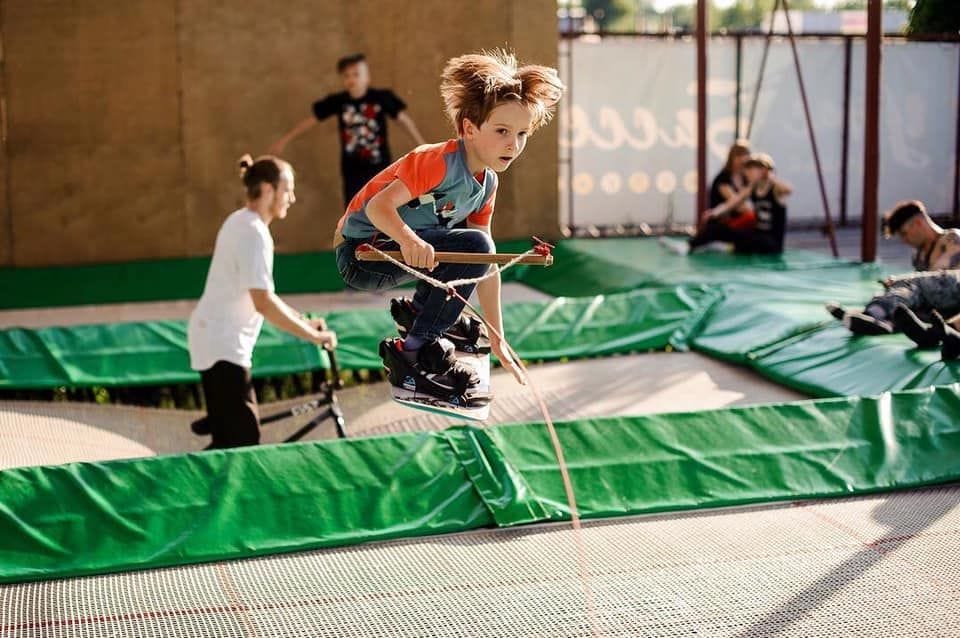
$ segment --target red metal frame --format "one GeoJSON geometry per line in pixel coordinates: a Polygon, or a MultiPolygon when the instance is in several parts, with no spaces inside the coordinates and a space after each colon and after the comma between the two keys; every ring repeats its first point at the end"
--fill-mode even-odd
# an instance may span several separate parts
{"type": "Polygon", "coordinates": [[[882,32],[882,0],[868,0],[868,26],[866,46],[866,69],[864,155],[863,167],[864,173],[862,224],[861,258],[862,262],[872,262],[876,260],[877,242],[877,209],[879,165],[879,123],[882,32]]]}

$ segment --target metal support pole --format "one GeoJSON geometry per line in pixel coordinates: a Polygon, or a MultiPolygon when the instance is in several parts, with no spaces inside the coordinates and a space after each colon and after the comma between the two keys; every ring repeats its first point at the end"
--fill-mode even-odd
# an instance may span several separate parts
{"type": "Polygon", "coordinates": [[[698,0],[697,5],[696,37],[697,47],[696,65],[697,77],[697,206],[696,215],[697,225],[701,225],[703,213],[708,209],[707,174],[707,137],[706,133],[707,113],[706,79],[707,73],[707,35],[708,31],[707,16],[708,0],[698,0]]]}
{"type": "Polygon", "coordinates": [[[742,81],[742,59],[743,37],[739,32],[735,37],[736,46],[735,53],[735,131],[734,142],[740,138],[741,128],[741,103],[742,81]]]}
{"type": "Polygon", "coordinates": [[[867,12],[866,67],[864,152],[864,182],[863,199],[861,261],[869,263],[876,260],[877,238],[879,155],[879,122],[882,34],[882,0],[868,0],[867,12]]]}
{"type": "Polygon", "coordinates": [[[848,35],[844,40],[844,78],[842,142],[841,159],[841,171],[839,223],[843,227],[847,226],[848,220],[847,210],[848,190],[849,142],[851,78],[852,40],[848,35]]]}
{"type": "Polygon", "coordinates": [[[823,175],[822,165],[820,160],[817,143],[801,68],[797,49],[790,18],[788,0],[782,0],[783,4],[789,40],[793,57],[801,100],[803,108],[815,166],[824,214],[825,222],[825,230],[827,234],[833,256],[839,257],[834,227],[823,175]]]}
{"type": "MultiPolygon", "coordinates": [[[[960,222],[960,107],[957,111],[956,124],[955,158],[953,193],[953,204],[952,211],[954,224],[960,222]]],[[[958,77],[958,104],[960,104],[960,77],[958,77]]],[[[958,64],[958,74],[960,74],[960,64],[958,64]]]]}

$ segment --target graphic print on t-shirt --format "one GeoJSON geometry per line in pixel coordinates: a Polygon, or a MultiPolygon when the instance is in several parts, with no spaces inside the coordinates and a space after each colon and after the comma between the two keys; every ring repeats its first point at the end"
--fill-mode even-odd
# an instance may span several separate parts
{"type": "Polygon", "coordinates": [[[345,104],[341,115],[342,119],[342,128],[341,132],[344,150],[345,154],[361,159],[371,164],[380,164],[383,160],[383,151],[384,141],[378,117],[382,110],[381,105],[362,102],[358,105],[345,104]]]}
{"type": "MultiPolygon", "coordinates": [[[[456,213],[456,205],[454,201],[449,201],[438,207],[436,212],[438,219],[438,224],[445,227],[448,222],[456,213]]],[[[438,200],[443,197],[443,193],[438,193],[438,200]]]]}

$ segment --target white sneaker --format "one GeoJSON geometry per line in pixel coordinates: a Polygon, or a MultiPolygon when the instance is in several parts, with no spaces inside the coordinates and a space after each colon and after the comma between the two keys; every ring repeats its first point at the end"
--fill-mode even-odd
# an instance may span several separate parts
{"type": "Polygon", "coordinates": [[[674,253],[681,256],[685,256],[689,254],[690,248],[687,241],[672,241],[662,236],[659,239],[659,243],[664,247],[674,253]]]}

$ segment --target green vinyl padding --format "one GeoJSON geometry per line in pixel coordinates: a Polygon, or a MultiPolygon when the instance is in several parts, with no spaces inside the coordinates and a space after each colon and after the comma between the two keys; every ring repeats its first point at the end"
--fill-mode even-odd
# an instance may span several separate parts
{"type": "Polygon", "coordinates": [[[672,341],[713,357],[750,367],[775,382],[815,397],[829,397],[876,394],[883,391],[918,388],[960,382],[960,362],[942,363],[938,350],[920,351],[904,336],[855,337],[825,312],[824,303],[831,301],[858,310],[882,290],[878,281],[890,272],[880,265],[863,265],[802,251],[788,252],[780,256],[738,256],[727,253],[709,252],[680,257],[652,240],[605,239],[564,241],[557,249],[557,265],[550,270],[522,270],[520,280],[554,293],[573,294],[579,289],[616,290],[622,285],[656,286],[701,284],[710,287],[718,297],[705,309],[689,334],[672,336],[672,341]]]}
{"type": "MultiPolygon", "coordinates": [[[[656,238],[607,238],[603,239],[577,239],[561,241],[554,250],[555,264],[548,268],[521,265],[515,269],[515,280],[552,295],[570,297],[618,292],[644,287],[684,284],[729,284],[774,272],[789,272],[841,268],[861,268],[855,264],[810,251],[789,251],[781,255],[766,256],[762,255],[748,256],[711,251],[685,256],[678,255],[662,246],[656,238]]],[[[664,241],[675,242],[680,240],[670,239],[664,241]]]]}
{"type": "MultiPolygon", "coordinates": [[[[872,337],[853,337],[838,321],[793,339],[789,339],[758,350],[752,354],[749,364],[760,373],[774,381],[815,397],[823,397],[874,394],[889,390],[907,390],[960,382],[960,361],[943,362],[939,350],[919,350],[903,335],[872,337]]],[[[960,423],[960,412],[955,417],[960,423]]]]}
{"type": "MultiPolygon", "coordinates": [[[[544,424],[530,423],[489,428],[457,427],[444,431],[248,448],[119,461],[10,469],[0,472],[0,583],[47,579],[222,560],[377,540],[564,519],[569,515],[558,467],[544,424]]],[[[960,478],[960,385],[864,397],[650,416],[588,419],[557,424],[581,514],[590,518],[864,493],[953,481],[960,478]]]]}
{"type": "MultiPolygon", "coordinates": [[[[0,388],[15,389],[102,386],[127,386],[195,382],[199,376],[190,369],[185,321],[157,321],[36,329],[11,329],[0,331],[0,388]]],[[[684,333],[689,333],[719,296],[715,290],[701,286],[680,286],[574,299],[560,298],[547,302],[510,304],[503,309],[506,324],[520,327],[512,331],[511,344],[525,359],[551,360],[660,349],[670,344],[684,348],[684,333]]],[[[380,340],[396,332],[387,309],[333,312],[326,315],[330,326],[339,333],[338,362],[344,370],[377,369],[383,365],[377,351],[380,340]]],[[[266,324],[254,351],[253,373],[259,377],[294,373],[328,366],[325,354],[317,347],[266,324]]]]}
{"type": "MultiPolygon", "coordinates": [[[[877,282],[885,273],[884,268],[834,260],[813,252],[789,252],[781,256],[746,257],[712,252],[682,258],[649,238],[563,241],[555,250],[556,264],[549,268],[524,266],[510,272],[516,280],[546,291],[568,295],[545,303],[516,303],[505,306],[504,317],[510,342],[525,359],[547,360],[615,354],[665,348],[692,349],[729,362],[749,366],[774,381],[817,397],[857,395],[960,381],[960,364],[939,362],[936,352],[919,352],[901,337],[856,338],[842,330],[823,308],[825,301],[836,301],[853,308],[861,307],[881,288],[877,282]]],[[[189,369],[184,322],[168,321],[29,330],[11,329],[0,332],[0,388],[30,389],[66,386],[116,386],[189,382],[197,379],[189,369]]],[[[343,370],[376,369],[382,365],[376,350],[381,339],[394,333],[387,309],[329,313],[328,320],[339,336],[338,360],[343,370]]],[[[321,368],[326,361],[316,348],[267,326],[255,351],[254,374],[261,377],[321,368]]]]}
{"type": "MultiPolygon", "coordinates": [[[[0,389],[37,389],[63,387],[118,386],[199,382],[199,375],[190,369],[185,321],[156,321],[36,329],[14,328],[0,331],[0,389]]],[[[327,367],[328,361],[321,348],[290,336],[271,326],[265,325],[254,352],[254,373],[259,377],[291,373],[327,367]]]]}
{"type": "Polygon", "coordinates": [[[746,363],[754,350],[821,326],[839,323],[825,311],[825,302],[832,301],[851,308],[861,308],[879,289],[876,268],[849,265],[842,267],[813,270],[760,272],[742,273],[739,282],[722,284],[723,300],[712,307],[709,317],[692,341],[694,349],[711,356],[740,364],[746,363]]]}

